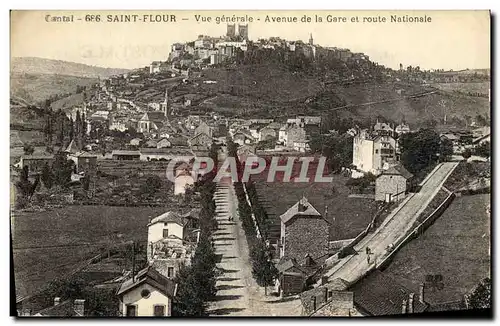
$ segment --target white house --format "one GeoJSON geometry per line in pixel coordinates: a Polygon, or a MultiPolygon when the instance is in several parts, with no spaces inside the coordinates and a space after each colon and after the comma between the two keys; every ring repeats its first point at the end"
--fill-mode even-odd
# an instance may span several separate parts
{"type": "Polygon", "coordinates": [[[157,148],[168,148],[172,147],[172,145],[170,141],[166,138],[164,138],[160,139],[157,143],[157,148]]]}
{"type": "Polygon", "coordinates": [[[193,177],[189,171],[185,170],[180,170],[176,172],[176,176],[174,186],[174,195],[184,195],[188,187],[190,187],[194,186],[195,181],[193,177]]]}
{"type": "Polygon", "coordinates": [[[365,172],[370,172],[376,175],[380,174],[384,170],[388,169],[392,164],[396,163],[396,142],[394,138],[390,136],[374,136],[369,134],[366,130],[363,130],[353,138],[353,165],[359,170],[365,172]]]}
{"type": "Polygon", "coordinates": [[[109,126],[109,130],[117,130],[123,132],[128,129],[125,123],[121,121],[113,121],[109,126]]]}
{"type": "Polygon", "coordinates": [[[177,286],[174,281],[161,274],[149,265],[148,267],[140,271],[134,276],[123,283],[117,293],[120,301],[120,311],[121,315],[126,317],[153,316],[171,316],[172,302],[176,294],[177,286]]]}
{"type": "MultiPolygon", "coordinates": [[[[148,225],[148,244],[154,243],[168,237],[175,238],[182,240],[184,237],[184,227],[187,221],[186,219],[179,215],[173,212],[167,212],[163,214],[151,220],[151,221],[148,225]]],[[[148,245],[148,251],[150,249],[148,245]]],[[[150,256],[148,253],[148,257],[150,256]]]]}
{"type": "Polygon", "coordinates": [[[287,128],[288,127],[284,126],[280,128],[278,134],[278,139],[279,143],[284,144],[286,143],[287,135],[287,128]]]}
{"type": "Polygon", "coordinates": [[[141,138],[132,138],[134,139],[130,140],[130,145],[133,146],[139,146],[142,140],[141,138]]]}

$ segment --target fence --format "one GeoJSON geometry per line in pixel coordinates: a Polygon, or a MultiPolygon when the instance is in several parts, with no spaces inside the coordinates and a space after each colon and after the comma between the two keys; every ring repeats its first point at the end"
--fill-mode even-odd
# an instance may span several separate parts
{"type": "Polygon", "coordinates": [[[71,204],[77,206],[103,206],[126,207],[165,207],[166,203],[164,202],[139,202],[135,203],[127,202],[103,201],[102,202],[94,201],[75,201],[71,204]]]}
{"type": "Polygon", "coordinates": [[[434,223],[437,218],[441,216],[443,212],[447,209],[455,197],[456,195],[452,192],[429,216],[418,225],[402,240],[397,244],[377,266],[377,268],[383,270],[390,262],[399,249],[400,249],[409,242],[413,239],[417,238],[420,235],[431,225],[434,223]]]}
{"type": "Polygon", "coordinates": [[[252,220],[256,230],[257,236],[260,240],[262,238],[261,233],[258,222],[257,221],[253,212],[253,208],[247,192],[246,186],[244,182],[242,182],[242,186],[245,193],[245,197],[248,205],[250,207],[252,220]]]}

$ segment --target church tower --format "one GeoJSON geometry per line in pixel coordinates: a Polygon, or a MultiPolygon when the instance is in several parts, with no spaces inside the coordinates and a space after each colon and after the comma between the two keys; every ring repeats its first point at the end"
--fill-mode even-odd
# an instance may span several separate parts
{"type": "Polygon", "coordinates": [[[167,117],[168,117],[168,90],[166,87],[165,93],[165,97],[163,103],[161,103],[161,108],[164,113],[164,116],[167,117]]]}
{"type": "Polygon", "coordinates": [[[314,45],[314,43],[312,33],[310,33],[309,43],[310,45],[314,45]]]}

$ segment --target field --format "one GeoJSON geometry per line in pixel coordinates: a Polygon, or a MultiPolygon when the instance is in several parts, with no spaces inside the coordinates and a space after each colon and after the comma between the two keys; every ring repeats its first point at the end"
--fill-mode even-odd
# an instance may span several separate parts
{"type": "Polygon", "coordinates": [[[56,101],[51,103],[51,107],[53,111],[61,110],[70,109],[76,106],[82,106],[84,102],[83,93],[78,93],[80,94],[72,94],[69,96],[60,99],[56,101]]]}
{"type": "Polygon", "coordinates": [[[11,86],[10,87],[10,92],[11,96],[17,96],[31,103],[43,101],[53,95],[58,94],[74,93],[77,85],[85,86],[89,86],[97,82],[97,79],[93,78],[80,77],[63,75],[49,74],[16,73],[12,73],[10,77],[11,86]]]}
{"type": "Polygon", "coordinates": [[[16,287],[17,295],[25,295],[32,292],[53,278],[62,276],[74,268],[80,262],[98,253],[100,247],[105,247],[109,243],[116,243],[130,240],[145,241],[147,237],[147,224],[150,219],[166,211],[168,208],[89,206],[69,206],[44,212],[12,213],[11,223],[16,287]],[[50,248],[38,248],[45,246],[54,246],[50,248]]]}
{"type": "MultiPolygon", "coordinates": [[[[379,116],[397,123],[405,120],[412,129],[428,125],[428,120],[433,120],[439,124],[443,122],[445,113],[449,124],[453,116],[462,119],[467,115],[473,117],[478,114],[490,117],[490,104],[488,98],[470,96],[426,86],[403,84],[396,82],[322,86],[318,79],[295,74],[279,67],[270,64],[265,65],[240,66],[226,69],[209,69],[204,72],[203,80],[216,80],[217,84],[201,84],[200,88],[206,93],[218,96],[211,101],[216,106],[215,110],[230,113],[243,114],[261,117],[270,117],[293,116],[297,114],[316,115],[326,115],[330,110],[347,105],[353,106],[336,111],[340,118],[351,118],[374,123],[379,116]],[[433,91],[424,96],[413,98],[409,96],[433,91]],[[363,103],[388,101],[383,103],[359,106],[363,103]]],[[[482,92],[489,87],[489,83],[471,83],[463,87],[472,87],[471,92],[482,92]]],[[[447,84],[442,87],[460,87],[457,85],[447,84]]]]}
{"type": "Polygon", "coordinates": [[[266,65],[256,65],[240,66],[234,69],[211,69],[204,71],[204,79],[218,81],[218,84],[204,84],[202,88],[220,93],[227,93],[245,97],[250,97],[254,99],[260,99],[272,102],[288,102],[314,95],[322,88],[317,79],[309,78],[296,74],[272,64],[266,65]]]}
{"type": "Polygon", "coordinates": [[[426,275],[442,275],[443,286],[440,291],[438,284],[426,284],[425,300],[432,304],[442,303],[460,300],[463,295],[474,287],[482,278],[490,277],[490,266],[491,262],[490,249],[490,218],[486,211],[486,207],[490,202],[490,194],[464,196],[456,198],[442,216],[418,238],[413,240],[400,250],[386,270],[398,282],[417,293],[419,289],[419,284],[425,281],[426,275]]]}
{"type": "MultiPolygon", "coordinates": [[[[330,240],[337,240],[350,239],[356,237],[361,231],[367,227],[377,210],[377,205],[372,199],[354,198],[349,198],[350,190],[345,184],[348,178],[340,175],[333,175],[333,183],[317,182],[266,182],[267,174],[267,169],[256,178],[252,177],[256,184],[256,190],[262,205],[266,210],[267,214],[276,222],[273,224],[279,224],[280,215],[297,203],[304,196],[308,199],[311,204],[324,216],[326,206],[328,206],[328,211],[326,219],[331,222],[330,229],[330,240]]],[[[292,177],[298,174],[297,170],[300,171],[300,165],[294,169],[296,173],[292,173],[292,177]]],[[[278,173],[278,179],[282,173],[278,173]]],[[[315,171],[310,176],[314,176],[315,171]]]]}
{"type": "Polygon", "coordinates": [[[469,83],[441,83],[431,84],[435,87],[445,91],[456,91],[465,93],[470,92],[485,94],[489,93],[491,86],[490,82],[473,82],[469,83]]]}

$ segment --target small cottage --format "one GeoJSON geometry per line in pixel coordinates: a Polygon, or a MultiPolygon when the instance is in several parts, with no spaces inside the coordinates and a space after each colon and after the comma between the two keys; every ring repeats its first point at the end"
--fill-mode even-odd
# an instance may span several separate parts
{"type": "Polygon", "coordinates": [[[411,189],[412,185],[413,175],[408,171],[401,165],[396,165],[384,171],[378,176],[376,180],[375,193],[375,201],[396,202],[402,200],[411,189]]]}
{"type": "Polygon", "coordinates": [[[122,316],[128,317],[151,316],[160,317],[171,316],[172,306],[172,302],[176,294],[177,286],[175,282],[160,273],[150,266],[140,271],[134,276],[122,284],[117,293],[120,301],[120,312],[122,316]]]}

